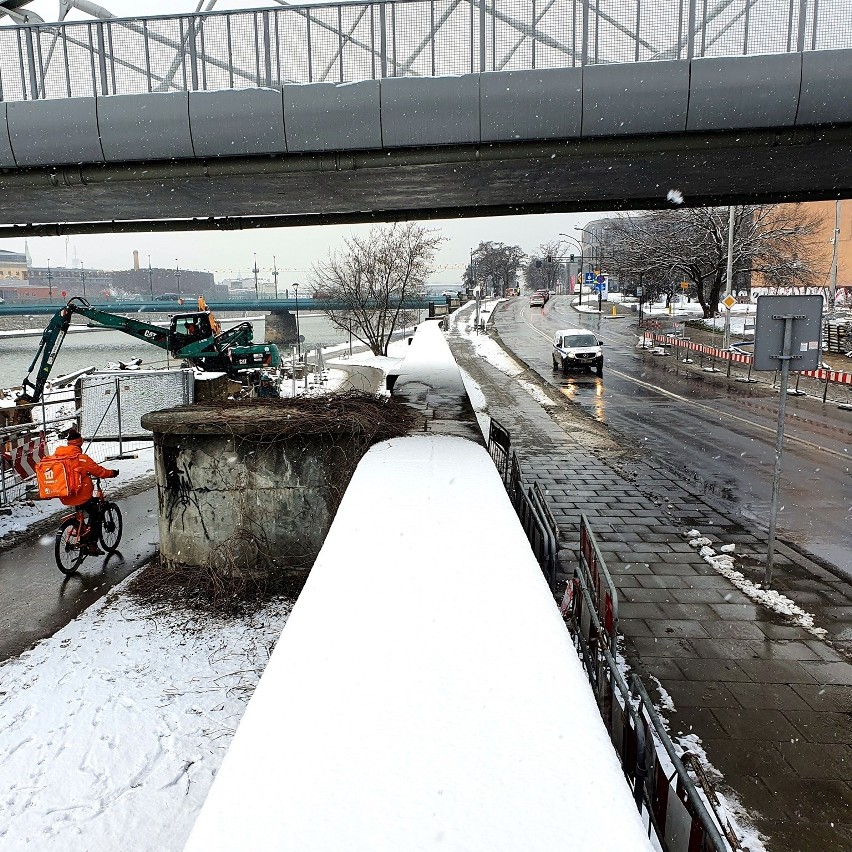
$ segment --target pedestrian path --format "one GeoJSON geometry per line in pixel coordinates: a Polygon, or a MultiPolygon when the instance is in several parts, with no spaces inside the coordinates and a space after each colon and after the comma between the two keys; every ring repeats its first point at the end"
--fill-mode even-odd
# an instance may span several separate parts
{"type": "MultiPolygon", "coordinates": [[[[624,654],[649,687],[659,684],[662,706],[673,736],[697,736],[710,764],[724,776],[719,789],[730,788],[753,818],[770,852],[837,852],[852,849],[852,670],[845,656],[852,645],[852,585],[784,547],[776,562],[776,588],[814,616],[815,624],[827,631],[825,641],[792,619],[755,602],[707,562],[687,534],[696,529],[715,549],[733,543],[735,568],[754,580],[762,576],[761,558],[765,552],[765,537],[745,529],[671,473],[647,460],[625,457],[605,428],[553,392],[554,406],[544,407],[519,384],[476,355],[466,339],[454,335],[450,344],[460,365],[481,386],[489,414],[509,430],[526,481],[538,481],[559,524],[563,540],[561,563],[563,581],[576,563],[581,511],[591,522],[619,593],[619,628],[625,639],[624,654]]],[[[506,346],[522,348],[523,334],[500,324],[499,311],[495,322],[506,346]]]]}

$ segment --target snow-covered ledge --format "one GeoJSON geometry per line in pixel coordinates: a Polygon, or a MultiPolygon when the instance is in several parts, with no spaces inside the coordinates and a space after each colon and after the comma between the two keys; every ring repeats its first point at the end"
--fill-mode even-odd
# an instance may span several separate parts
{"type": "Polygon", "coordinates": [[[188,852],[295,850],[302,852],[445,850],[567,850],[582,852],[651,850],[567,630],[486,449],[472,441],[448,436],[412,436],[384,442],[371,449],[360,462],[305,587],[288,620],[185,847],[188,852]],[[475,508],[479,524],[459,522],[475,508]]]}
{"type": "Polygon", "coordinates": [[[393,396],[405,401],[419,416],[412,432],[427,432],[435,434],[455,435],[482,443],[482,434],[459,369],[444,336],[442,321],[428,320],[419,325],[400,368],[388,377],[387,382],[393,396]]]}

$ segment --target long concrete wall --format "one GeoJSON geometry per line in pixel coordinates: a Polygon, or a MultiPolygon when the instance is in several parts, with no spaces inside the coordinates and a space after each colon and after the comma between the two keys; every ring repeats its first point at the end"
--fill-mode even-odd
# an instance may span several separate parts
{"type": "Polygon", "coordinates": [[[769,55],[647,62],[574,68],[494,72],[435,78],[390,78],[338,85],[325,83],[286,86],[282,89],[250,89],[141,94],[0,103],[0,168],[11,169],[51,165],[199,159],[276,154],[297,154],[547,140],[795,127],[852,123],[852,49],[769,55]]]}

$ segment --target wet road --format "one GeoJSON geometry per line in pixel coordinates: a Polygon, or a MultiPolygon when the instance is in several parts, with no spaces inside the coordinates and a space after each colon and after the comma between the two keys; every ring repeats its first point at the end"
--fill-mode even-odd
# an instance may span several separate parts
{"type": "Polygon", "coordinates": [[[156,489],[150,488],[137,495],[117,499],[123,515],[124,531],[119,550],[111,557],[88,557],[76,575],[65,577],[59,572],[54,560],[54,532],[0,553],[0,661],[19,654],[35,642],[52,634],[78,615],[115,585],[154,555],[158,545],[156,510],[156,489]]]}
{"type": "MultiPolygon", "coordinates": [[[[636,348],[636,317],[613,318],[594,314],[579,314],[569,306],[567,298],[555,298],[541,311],[518,298],[507,304],[497,321],[501,338],[541,376],[600,421],[614,428],[657,460],[695,483],[698,491],[722,500],[749,525],[768,528],[778,405],[778,395],[771,390],[680,367],[676,375],[674,357],[657,357],[636,348]],[[550,340],[557,329],[580,326],[593,329],[604,342],[605,365],[602,380],[591,373],[563,375],[552,370],[550,340]]],[[[852,576],[852,413],[802,395],[788,399],[778,527],[780,537],[825,560],[852,576]]]]}

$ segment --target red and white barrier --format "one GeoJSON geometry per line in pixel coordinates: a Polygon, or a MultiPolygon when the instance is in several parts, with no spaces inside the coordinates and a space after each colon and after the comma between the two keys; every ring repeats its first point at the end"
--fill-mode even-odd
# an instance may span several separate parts
{"type": "Polygon", "coordinates": [[[2,457],[4,464],[12,468],[21,479],[27,479],[35,475],[35,464],[47,454],[46,438],[44,432],[40,432],[38,436],[18,437],[10,439],[5,446],[2,453],[2,457]]]}
{"type": "MultiPolygon", "coordinates": [[[[643,341],[647,343],[668,345],[696,352],[703,355],[725,361],[729,359],[732,363],[751,364],[753,356],[743,353],[719,349],[710,345],[697,343],[668,335],[651,332],[643,332],[643,341]]],[[[835,383],[852,385],[852,373],[823,369],[804,371],[795,371],[798,375],[835,383]]]]}

